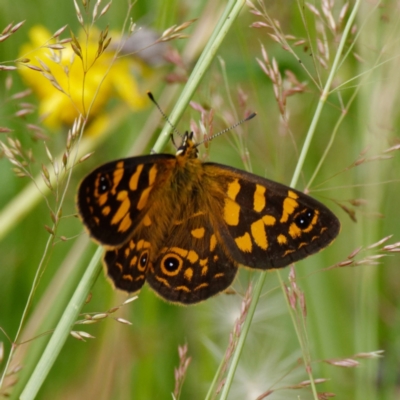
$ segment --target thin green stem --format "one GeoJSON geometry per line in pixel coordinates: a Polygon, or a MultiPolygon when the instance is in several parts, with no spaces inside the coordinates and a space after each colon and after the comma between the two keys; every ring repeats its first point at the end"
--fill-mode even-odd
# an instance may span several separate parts
{"type": "Polygon", "coordinates": [[[232,358],[232,361],[230,365],[225,383],[219,400],[226,400],[228,396],[229,391],[232,384],[235,372],[238,365],[241,354],[252,322],[252,318],[249,318],[249,315],[253,316],[255,312],[258,301],[261,295],[263,286],[267,275],[266,273],[261,273],[259,278],[254,288],[252,300],[245,320],[243,324],[240,336],[232,358]]]}
{"type": "MultiPolygon", "coordinates": [[[[302,333],[302,332],[306,332],[306,328],[304,324],[301,330],[296,318],[295,312],[291,306],[289,301],[288,296],[284,296],[289,314],[291,318],[293,326],[295,330],[302,352],[304,361],[307,368],[306,369],[309,375],[311,388],[314,396],[315,400],[318,400],[317,392],[314,380],[310,368],[308,368],[310,365],[310,358],[308,350],[307,342],[302,333]]],[[[280,273],[277,274],[282,290],[285,292],[285,284],[280,273]]],[[[304,323],[304,318],[302,318],[302,319],[304,323]]]]}
{"type": "MultiPolygon", "coordinates": [[[[346,106],[342,111],[341,115],[336,123],[329,141],[319,162],[313,173],[306,187],[309,188],[314,180],[327,156],[332,146],[339,128],[345,117],[351,105],[356,98],[360,90],[361,90],[362,84],[358,84],[355,89],[346,106]]],[[[330,93],[336,92],[353,80],[358,79],[364,76],[364,84],[366,79],[366,74],[368,77],[371,73],[394,59],[400,57],[397,55],[379,63],[380,56],[378,59],[375,66],[374,66],[367,71],[365,71],[348,80],[340,85],[335,87],[330,93]]],[[[354,47],[355,41],[353,42],[343,58],[344,59],[347,57],[350,51],[354,47]]],[[[376,5],[369,14],[371,15],[375,11],[378,6],[376,5]]],[[[343,61],[342,62],[338,66],[339,70],[343,61]]],[[[360,33],[360,29],[357,35],[357,38],[360,33]]],[[[368,22],[364,21],[364,25],[368,22]]],[[[379,55],[382,56],[383,52],[379,55]]]]}
{"type": "Polygon", "coordinates": [[[359,91],[359,85],[352,95],[348,102],[345,110],[343,110],[339,118],[336,123],[329,140],[323,154],[320,159],[309,181],[305,187],[309,188],[320,170],[334,142],[340,126],[344,119],[346,115],[345,111],[349,109],[350,106],[356,98],[359,91]]]}
{"type": "Polygon", "coordinates": [[[50,235],[46,243],[45,249],[43,255],[36,272],[35,275],[28,298],[27,302],[24,309],[15,337],[14,341],[11,347],[10,352],[8,356],[7,361],[2,374],[0,378],[0,389],[4,382],[7,372],[16,350],[18,345],[18,341],[27,316],[29,310],[33,300],[34,294],[38,285],[40,278],[42,274],[43,266],[46,259],[47,254],[50,247],[54,241],[54,235],[50,235]]]}
{"type": "MultiPolygon", "coordinates": [[[[314,65],[314,69],[316,74],[317,74],[317,79],[312,78],[317,87],[321,88],[322,86],[322,79],[320,75],[319,69],[315,57],[312,57],[312,61],[314,65]]],[[[307,24],[305,12],[305,7],[304,0],[297,0],[298,9],[303,22],[303,26],[307,27],[307,24]]],[[[312,40],[309,29],[306,29],[307,39],[312,54],[316,54],[314,40],[312,40]]]]}
{"type": "MultiPolygon", "coordinates": [[[[330,91],[331,85],[336,73],[340,60],[341,55],[357,13],[361,0],[357,0],[347,22],[336,53],[335,58],[324,88],[321,95],[315,112],[304,142],[291,182],[290,186],[296,186],[299,176],[303,166],[313,137],[323,109],[330,91]]],[[[246,338],[251,325],[259,298],[261,294],[263,285],[266,278],[266,272],[260,275],[256,284],[251,304],[242,328],[241,334],[238,345],[235,350],[229,370],[223,392],[220,399],[226,399],[232,382],[233,376],[236,370],[244,344],[246,338]]],[[[277,273],[281,284],[282,292],[285,293],[281,273],[278,269],[277,273]]],[[[298,338],[301,345],[302,343],[300,332],[298,332],[298,338]]],[[[313,386],[313,380],[310,370],[309,373],[310,379],[313,386]]],[[[315,399],[317,391],[313,389],[315,399]]],[[[296,324],[294,323],[297,332],[296,324]]]]}
{"type": "MultiPolygon", "coordinates": [[[[57,220],[54,224],[53,230],[54,232],[49,238],[46,245],[45,250],[35,275],[31,290],[19,325],[16,336],[7,361],[7,365],[0,382],[0,387],[2,386],[3,380],[11,361],[28,312],[29,310],[41,278],[45,270],[45,263],[50,247],[54,244],[55,234],[59,220],[57,220]]],[[[70,160],[69,162],[70,166],[74,166],[85,150],[85,146],[81,143],[82,139],[82,133],[85,128],[86,123],[82,123],[80,129],[80,134],[78,142],[81,146],[76,146],[71,154],[70,160]]],[[[57,218],[60,214],[71,179],[73,168],[66,169],[66,181],[61,195],[61,199],[58,199],[58,192],[56,197],[58,202],[58,205],[55,214],[57,218]]],[[[43,186],[43,190],[41,190],[37,187],[39,182],[43,184],[45,182],[41,179],[32,183],[38,188],[36,193],[37,195],[36,199],[40,198],[39,194],[45,196],[43,192],[49,189],[47,185],[43,186]]],[[[55,172],[54,163],[52,164],[53,168],[47,168],[54,171],[51,180],[56,182],[56,189],[58,190],[58,173],[55,172]]],[[[101,86],[109,72],[113,63],[111,63],[105,75],[99,84],[94,98],[96,98],[101,86]]],[[[91,140],[88,142],[92,146],[99,142],[95,140],[91,140]]],[[[59,158],[58,165],[62,165],[62,154],[59,158]]],[[[94,103],[92,102],[89,107],[88,112],[89,114],[94,103]]],[[[84,92],[85,86],[85,81],[84,79],[83,84],[82,92],[84,92]]],[[[114,58],[115,61],[116,54],[114,58]]]]}
{"type": "Polygon", "coordinates": [[[100,246],[96,252],[90,263],[66,309],[55,330],[44,352],[20,397],[21,400],[33,400],[36,396],[49,372],[57,358],[64,344],[67,339],[74,324],[91,288],[96,280],[98,275],[101,271],[101,264],[100,260],[103,252],[100,246]]]}
{"type": "Polygon", "coordinates": [[[354,22],[361,0],[357,0],[347,22],[342,36],[329,74],[316,109],[314,116],[309,128],[295,171],[292,178],[290,186],[296,186],[300,173],[302,169],[312,140],[318,123],[320,119],[323,108],[325,104],[331,88],[332,82],[336,74],[346,42],[350,33],[351,28],[354,22]]]}
{"type": "MultiPolygon", "coordinates": [[[[13,344],[10,351],[6,365],[0,380],[0,387],[2,387],[9,366],[11,362],[16,348],[26,319],[41,279],[45,271],[47,262],[49,258],[49,253],[54,243],[59,222],[58,216],[62,207],[65,196],[68,189],[72,173],[72,168],[66,171],[66,183],[63,188],[61,200],[58,205],[55,214],[57,218],[52,227],[52,232],[47,240],[45,248],[37,269],[34,278],[28,298],[17,330],[13,344]]],[[[56,180],[57,192],[58,190],[58,173],[54,172],[55,168],[53,163],[54,180],[56,180]]],[[[73,159],[72,163],[75,164],[77,157],[77,152],[78,148],[75,148],[73,152],[73,159]]],[[[57,201],[59,200],[57,193],[57,201]]]]}
{"type": "MultiPolygon", "coordinates": [[[[247,157],[247,149],[244,144],[243,135],[239,135],[235,134],[237,135],[233,135],[233,140],[238,150],[243,161],[245,170],[252,173],[252,168],[249,157],[247,157]]],[[[219,58],[220,63],[221,67],[221,71],[224,83],[225,89],[228,99],[229,104],[234,115],[235,120],[239,122],[240,118],[236,112],[230,90],[230,87],[226,71],[225,64],[222,58],[219,58]]]]}
{"type": "MultiPolygon", "coordinates": [[[[27,400],[34,399],[62,348],[67,338],[81,308],[87,296],[101,269],[101,263],[99,263],[103,249],[99,247],[91,261],[78,287],[64,313],[41,358],[23,391],[21,397],[22,400],[27,400]]],[[[219,47],[243,5],[245,0],[230,0],[196,66],[182,94],[170,116],[170,120],[174,125],[178,121],[205,72],[209,66],[219,47]]],[[[169,137],[168,133],[170,128],[168,124],[166,124],[153,150],[159,152],[169,137]]]]}
{"type": "Polygon", "coordinates": [[[217,383],[221,373],[222,368],[224,364],[225,360],[223,357],[222,359],[215,374],[212,382],[210,386],[206,395],[205,400],[210,400],[212,399],[214,394],[215,394],[216,388],[217,383]]]}
{"type": "MultiPolygon", "coordinates": [[[[239,13],[245,2],[245,0],[230,0],[227,5],[222,15],[196,65],[175,106],[170,114],[169,119],[174,126],[176,125],[183,113],[199,84],[204,75],[215,56],[222,42],[239,13]]],[[[161,151],[165,144],[169,140],[170,128],[169,124],[165,124],[156,143],[155,144],[152,151],[157,153],[161,151]]]]}
{"type": "MultiPolygon", "coordinates": [[[[357,28],[358,28],[356,33],[354,37],[351,41],[347,49],[346,53],[344,53],[340,63],[338,66],[338,70],[340,69],[343,63],[349,56],[354,50],[355,44],[359,42],[359,38],[362,33],[365,29],[365,27],[367,23],[370,19],[382,5],[382,0],[378,0],[374,5],[369,12],[367,18],[365,18],[357,28]]],[[[334,89],[337,90],[337,87],[334,89]]]]}

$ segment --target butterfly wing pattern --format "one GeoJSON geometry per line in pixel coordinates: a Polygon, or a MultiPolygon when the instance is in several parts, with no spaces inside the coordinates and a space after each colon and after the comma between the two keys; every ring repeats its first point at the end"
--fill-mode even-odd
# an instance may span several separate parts
{"type": "Polygon", "coordinates": [[[333,213],[319,202],[300,192],[280,184],[234,168],[213,163],[202,163],[197,157],[197,149],[190,134],[186,133],[176,156],[163,154],[135,157],[119,160],[101,166],[88,175],[79,186],[77,202],[80,216],[92,237],[106,248],[104,259],[107,273],[117,288],[130,292],[139,291],[146,280],[155,292],[167,301],[190,304],[199,302],[225,290],[232,284],[240,264],[251,268],[262,269],[281,268],[318,251],[327,246],[338,235],[340,223],[333,213]]]}
{"type": "Polygon", "coordinates": [[[79,187],[77,199],[77,204],[80,217],[94,240],[107,248],[117,247],[126,242],[136,228],[141,218],[141,213],[147,202],[147,198],[155,183],[156,166],[167,168],[175,161],[174,155],[164,154],[158,154],[117,160],[105,164],[97,168],[84,178],[79,187]]]}
{"type": "Polygon", "coordinates": [[[219,228],[222,239],[235,260],[239,263],[249,267],[263,270],[283,267],[317,252],[331,243],[340,231],[340,223],[336,217],[326,206],[309,196],[292,188],[247,172],[223,165],[207,163],[203,167],[211,170],[213,175],[218,174],[221,186],[225,188],[223,210],[223,218],[224,226],[219,228]]]}
{"type": "Polygon", "coordinates": [[[147,277],[147,282],[153,290],[168,301],[186,304],[196,303],[212,296],[224,290],[231,285],[236,275],[238,265],[225,251],[221,242],[218,242],[210,219],[207,215],[199,212],[196,216],[184,221],[173,221],[170,232],[150,267],[147,277]]]}
{"type": "Polygon", "coordinates": [[[122,247],[107,251],[104,259],[108,273],[117,288],[130,292],[135,292],[140,289],[146,280],[156,293],[168,301],[186,304],[195,303],[212,296],[226,289],[233,281],[237,271],[237,263],[228,257],[221,246],[216,240],[212,227],[202,213],[188,221],[180,222],[172,220],[168,235],[166,235],[161,248],[152,246],[151,239],[152,228],[145,227],[133,235],[122,247]]]}

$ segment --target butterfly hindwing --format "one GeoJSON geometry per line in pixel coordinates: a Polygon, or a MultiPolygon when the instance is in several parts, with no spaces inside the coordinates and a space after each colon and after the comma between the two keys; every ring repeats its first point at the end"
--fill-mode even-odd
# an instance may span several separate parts
{"type": "Polygon", "coordinates": [[[194,217],[184,220],[173,221],[166,239],[149,268],[147,275],[147,281],[156,293],[168,301],[190,304],[199,302],[227,289],[232,283],[237,272],[237,264],[224,250],[223,246],[218,240],[210,221],[208,210],[203,213],[197,212],[194,217]]]}
{"type": "Polygon", "coordinates": [[[189,304],[195,303],[210,297],[228,288],[234,280],[237,270],[237,264],[224,251],[215,234],[207,211],[198,211],[194,213],[189,212],[189,218],[184,217],[180,212],[170,221],[168,233],[163,235],[164,240],[160,242],[158,246],[150,243],[153,230],[158,230],[159,226],[139,226],[131,238],[122,246],[106,252],[104,259],[108,275],[113,282],[115,287],[130,292],[135,292],[140,289],[146,280],[150,286],[155,292],[167,301],[189,304]]]}
{"type": "Polygon", "coordinates": [[[338,234],[340,227],[339,221],[331,211],[318,201],[296,190],[253,174],[223,165],[207,163],[204,166],[209,175],[217,176],[225,195],[218,196],[222,199],[222,217],[220,221],[219,231],[221,238],[234,259],[239,263],[250,267],[260,269],[279,268],[304,258],[327,246],[338,234]]]}
{"type": "Polygon", "coordinates": [[[154,187],[159,187],[159,183],[175,161],[175,156],[167,154],[154,155],[128,158],[115,161],[105,164],[96,169],[84,178],[79,188],[77,202],[80,216],[93,238],[105,246],[112,247],[120,245],[127,241],[136,227],[145,214],[145,210],[149,207],[148,201],[154,187]]]}
{"type": "Polygon", "coordinates": [[[146,275],[150,264],[151,245],[149,242],[142,239],[137,240],[133,237],[131,238],[121,247],[106,251],[104,259],[107,274],[113,282],[114,286],[122,290],[132,293],[134,293],[141,289],[146,279],[146,275]]]}

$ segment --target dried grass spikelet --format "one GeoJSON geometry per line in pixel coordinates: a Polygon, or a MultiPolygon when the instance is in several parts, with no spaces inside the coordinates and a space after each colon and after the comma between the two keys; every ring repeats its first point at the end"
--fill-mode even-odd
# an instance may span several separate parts
{"type": "Polygon", "coordinates": [[[107,30],[99,31],[93,27],[87,39],[83,30],[76,36],[72,34],[69,40],[58,40],[60,29],[53,35],[42,26],[35,26],[29,32],[30,42],[24,44],[20,50],[20,58],[30,61],[20,65],[19,72],[29,87],[31,87],[40,99],[39,112],[47,126],[54,129],[64,124],[68,125],[72,123],[78,114],[93,118],[97,114],[104,110],[105,105],[111,97],[117,96],[123,99],[134,111],[143,109],[148,103],[145,91],[140,89],[138,78],[144,73],[142,64],[131,57],[115,58],[115,50],[108,50],[111,38],[107,30]],[[131,73],[134,68],[137,72],[136,77],[131,73]]]}

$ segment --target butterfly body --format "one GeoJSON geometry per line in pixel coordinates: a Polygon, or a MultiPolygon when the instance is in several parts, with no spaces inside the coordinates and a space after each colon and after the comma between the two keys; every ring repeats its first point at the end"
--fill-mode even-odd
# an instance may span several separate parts
{"type": "Polygon", "coordinates": [[[228,288],[234,280],[239,264],[261,270],[283,267],[318,251],[329,244],[339,232],[340,224],[334,214],[323,205],[314,199],[286,186],[234,168],[214,163],[202,163],[197,157],[197,148],[190,133],[186,133],[176,155],[163,154],[135,157],[114,161],[97,168],[82,181],[78,193],[78,208],[81,217],[93,238],[107,249],[104,260],[108,274],[116,287],[129,292],[137,292],[146,281],[160,296],[169,301],[187,304],[199,302],[228,288]]]}

